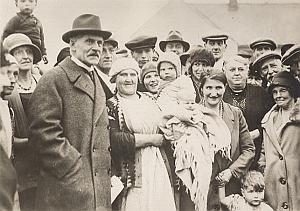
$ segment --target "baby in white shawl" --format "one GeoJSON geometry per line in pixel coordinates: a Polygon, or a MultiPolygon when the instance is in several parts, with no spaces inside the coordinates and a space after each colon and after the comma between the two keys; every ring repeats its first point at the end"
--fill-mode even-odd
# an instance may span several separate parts
{"type": "Polygon", "coordinates": [[[175,64],[180,62],[178,56],[171,53],[161,55],[158,65],[158,69],[162,82],[158,95],[157,102],[164,115],[164,121],[161,127],[160,127],[167,139],[171,140],[174,146],[175,167],[175,171],[177,175],[182,181],[187,188],[191,198],[195,205],[196,210],[206,211],[207,197],[212,169],[212,163],[214,159],[214,154],[221,151],[224,156],[230,159],[230,141],[231,139],[230,132],[222,118],[211,110],[195,103],[196,92],[190,78],[186,76],[180,76],[180,66],[175,64]],[[162,63],[168,63],[174,66],[173,71],[177,77],[171,79],[171,77],[166,78],[161,72],[160,67],[167,67],[162,63]]]}

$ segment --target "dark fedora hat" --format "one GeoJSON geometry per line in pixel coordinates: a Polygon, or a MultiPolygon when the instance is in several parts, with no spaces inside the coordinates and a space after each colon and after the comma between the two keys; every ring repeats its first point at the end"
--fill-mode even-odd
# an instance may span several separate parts
{"type": "Polygon", "coordinates": [[[175,30],[171,30],[168,35],[167,39],[163,41],[160,41],[159,46],[162,51],[166,51],[165,50],[167,43],[174,42],[178,42],[182,44],[184,49],[184,52],[188,51],[190,47],[190,44],[188,42],[184,41],[180,32],[175,30]]]}
{"type": "Polygon", "coordinates": [[[64,42],[69,43],[71,37],[75,35],[82,34],[87,34],[91,33],[92,34],[96,34],[102,37],[103,37],[104,40],[107,40],[112,34],[111,32],[107,31],[103,31],[101,28],[101,24],[99,16],[98,16],[91,14],[83,14],[78,17],[73,21],[73,25],[71,30],[67,32],[62,35],[62,38],[64,42]]]}

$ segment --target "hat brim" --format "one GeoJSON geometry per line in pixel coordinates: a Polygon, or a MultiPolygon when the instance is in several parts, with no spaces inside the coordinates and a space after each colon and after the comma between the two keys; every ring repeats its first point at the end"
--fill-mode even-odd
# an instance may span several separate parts
{"type": "Polygon", "coordinates": [[[112,34],[112,33],[108,31],[99,30],[97,29],[83,28],[81,29],[77,29],[71,30],[67,32],[62,35],[62,40],[67,43],[69,43],[72,36],[75,36],[81,34],[89,34],[98,35],[102,37],[103,37],[104,40],[107,40],[112,34]]]}
{"type": "Polygon", "coordinates": [[[105,43],[109,43],[110,44],[115,48],[119,47],[118,46],[118,42],[114,40],[106,40],[105,43]]]}
{"type": "Polygon", "coordinates": [[[265,62],[266,60],[273,59],[277,59],[281,60],[281,56],[276,54],[271,54],[273,55],[267,55],[263,57],[262,57],[256,61],[253,62],[253,69],[258,70],[260,69],[260,67],[264,61],[265,62]]]}
{"type": "Polygon", "coordinates": [[[228,40],[228,36],[226,35],[222,36],[214,36],[206,37],[202,38],[203,42],[205,42],[205,43],[209,40],[228,40]]]}
{"type": "Polygon", "coordinates": [[[292,58],[296,55],[298,54],[300,57],[300,49],[299,49],[295,51],[291,54],[285,57],[283,55],[282,62],[284,65],[290,65],[291,63],[292,58]]]}
{"type": "Polygon", "coordinates": [[[190,44],[188,42],[181,40],[171,40],[169,41],[160,41],[159,45],[160,49],[160,50],[164,52],[166,47],[167,43],[178,42],[182,44],[184,49],[184,52],[187,52],[190,48],[190,44]]]}
{"type": "Polygon", "coordinates": [[[27,43],[21,44],[23,43],[18,43],[20,44],[17,44],[11,47],[11,50],[10,48],[9,53],[12,53],[12,51],[19,47],[24,46],[26,46],[30,47],[33,52],[33,63],[36,64],[40,61],[41,61],[41,52],[40,50],[36,45],[27,43]]]}

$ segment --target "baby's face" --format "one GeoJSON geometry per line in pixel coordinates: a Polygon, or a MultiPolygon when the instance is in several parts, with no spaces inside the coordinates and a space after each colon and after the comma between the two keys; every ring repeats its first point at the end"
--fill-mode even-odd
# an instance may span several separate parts
{"type": "Polygon", "coordinates": [[[176,69],[174,65],[168,62],[162,62],[159,69],[159,74],[161,79],[165,81],[173,81],[177,78],[177,74],[176,69]]]}
{"type": "Polygon", "coordinates": [[[260,191],[254,190],[254,188],[252,187],[248,187],[244,189],[242,189],[242,193],[246,201],[252,206],[259,206],[263,200],[264,198],[264,190],[260,191]]]}
{"type": "Polygon", "coordinates": [[[195,104],[197,104],[193,101],[183,100],[181,101],[179,101],[179,105],[183,106],[185,109],[190,110],[194,110],[195,108],[195,104]]]}

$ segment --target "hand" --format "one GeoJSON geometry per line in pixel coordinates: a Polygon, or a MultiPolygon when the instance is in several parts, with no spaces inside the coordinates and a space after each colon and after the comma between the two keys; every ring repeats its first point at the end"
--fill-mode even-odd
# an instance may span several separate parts
{"type": "Polygon", "coordinates": [[[42,59],[44,63],[44,64],[48,64],[48,60],[46,55],[44,55],[43,54],[42,59]]]}
{"type": "Polygon", "coordinates": [[[219,183],[219,186],[225,186],[230,180],[232,176],[231,170],[229,169],[225,169],[225,170],[218,174],[215,178],[219,183]]]}
{"type": "Polygon", "coordinates": [[[165,140],[164,136],[161,134],[151,134],[150,143],[148,143],[152,146],[156,146],[158,147],[162,145],[165,140]]]}
{"type": "Polygon", "coordinates": [[[251,130],[250,135],[252,140],[256,139],[257,138],[260,136],[260,133],[258,129],[256,129],[252,131],[251,130]]]}

